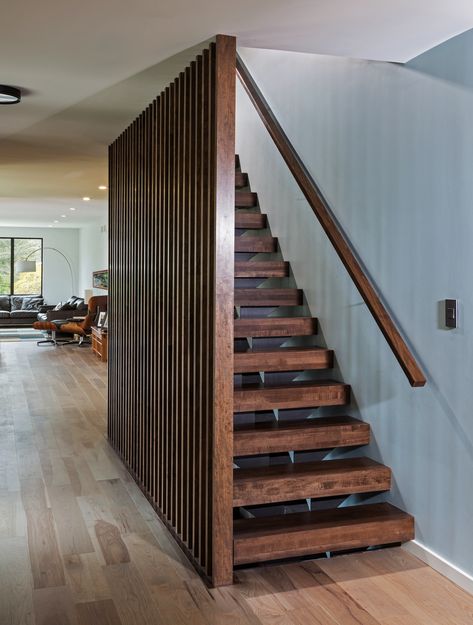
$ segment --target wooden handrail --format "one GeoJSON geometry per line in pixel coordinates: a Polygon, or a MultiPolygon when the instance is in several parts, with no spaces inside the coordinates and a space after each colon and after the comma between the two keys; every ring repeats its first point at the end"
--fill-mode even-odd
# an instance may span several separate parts
{"type": "Polygon", "coordinates": [[[414,387],[425,386],[426,378],[396,326],[361,263],[338,222],[330,209],[326,200],[277,120],[268,104],[241,58],[237,55],[237,74],[241,82],[278,149],[340,258],[359,291],[410,383],[414,387]]]}

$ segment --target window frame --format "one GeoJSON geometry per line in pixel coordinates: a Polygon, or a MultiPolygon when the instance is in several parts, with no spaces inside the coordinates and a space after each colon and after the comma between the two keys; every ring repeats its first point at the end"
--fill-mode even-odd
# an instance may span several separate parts
{"type": "Polygon", "coordinates": [[[15,296],[24,297],[43,296],[43,277],[44,271],[43,258],[44,244],[43,237],[16,237],[0,236],[0,239],[10,240],[10,294],[2,294],[11,297],[15,296]],[[40,246],[40,250],[41,275],[40,292],[34,294],[16,293],[14,292],[15,272],[14,263],[15,265],[15,240],[36,240],[40,246]]]}

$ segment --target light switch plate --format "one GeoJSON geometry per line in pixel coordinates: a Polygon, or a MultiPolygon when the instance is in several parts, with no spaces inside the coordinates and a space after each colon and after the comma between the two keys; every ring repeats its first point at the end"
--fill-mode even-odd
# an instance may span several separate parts
{"type": "Polygon", "coordinates": [[[445,323],[446,327],[451,328],[457,328],[458,322],[458,300],[454,299],[445,299],[445,323]]]}

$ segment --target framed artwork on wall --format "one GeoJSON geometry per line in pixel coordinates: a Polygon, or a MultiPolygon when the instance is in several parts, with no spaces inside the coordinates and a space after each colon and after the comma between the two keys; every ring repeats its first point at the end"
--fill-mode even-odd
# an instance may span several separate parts
{"type": "Polygon", "coordinates": [[[107,327],[105,325],[107,318],[107,312],[100,312],[99,315],[97,322],[97,327],[104,328],[102,327],[107,327]]]}
{"type": "Polygon", "coordinates": [[[109,281],[108,276],[108,269],[102,270],[93,272],[93,287],[101,289],[108,290],[109,281]]]}

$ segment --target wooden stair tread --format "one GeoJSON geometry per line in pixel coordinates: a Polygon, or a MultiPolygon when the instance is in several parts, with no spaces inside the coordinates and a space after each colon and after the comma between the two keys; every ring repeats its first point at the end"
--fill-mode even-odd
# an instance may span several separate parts
{"type": "Polygon", "coordinates": [[[323,553],[329,551],[347,550],[408,541],[414,539],[414,520],[412,516],[387,503],[379,503],[300,513],[252,519],[239,519],[234,522],[234,561],[235,565],[323,553]]]}
{"type": "Polygon", "coordinates": [[[288,276],[289,270],[289,264],[284,261],[274,261],[235,261],[235,278],[244,278],[259,277],[269,278],[271,277],[280,278],[288,276]]]}
{"type": "Polygon", "coordinates": [[[235,191],[235,207],[253,207],[257,205],[257,194],[253,192],[245,191],[235,191]]]}
{"type": "Polygon", "coordinates": [[[309,346],[296,347],[250,348],[241,351],[234,352],[234,373],[266,371],[295,371],[311,369],[324,369],[333,367],[333,351],[325,348],[309,346]]]}
{"type": "Polygon", "coordinates": [[[302,290],[294,288],[236,288],[234,292],[234,305],[237,306],[259,307],[264,306],[297,306],[301,305],[303,301],[302,296],[302,290]]]}
{"type": "Polygon", "coordinates": [[[355,493],[387,491],[391,486],[391,469],[369,458],[368,457],[327,460],[310,462],[290,463],[283,465],[274,465],[254,468],[234,469],[233,506],[247,506],[303,499],[348,495],[355,493]]]}
{"type": "Polygon", "coordinates": [[[267,219],[265,214],[260,213],[253,211],[238,210],[235,214],[235,227],[242,229],[263,229],[267,227],[267,219]]]}
{"type": "Polygon", "coordinates": [[[266,253],[274,253],[277,249],[277,238],[269,236],[239,236],[235,238],[235,252],[243,252],[266,253]]]}
{"type": "Polygon", "coordinates": [[[285,409],[290,408],[315,408],[320,406],[341,405],[349,403],[350,397],[350,386],[330,379],[305,382],[294,382],[288,385],[256,384],[250,384],[234,388],[234,412],[249,412],[274,409],[275,408],[285,409]]]}
{"type": "Polygon", "coordinates": [[[317,333],[317,319],[309,317],[266,317],[262,318],[240,318],[234,320],[234,338],[255,337],[273,337],[296,336],[309,336],[317,333]]]}
{"type": "Polygon", "coordinates": [[[333,417],[323,417],[293,422],[270,421],[246,425],[236,426],[234,430],[234,456],[241,456],[284,452],[289,450],[296,451],[324,449],[338,447],[355,446],[368,444],[370,440],[370,428],[369,424],[349,416],[337,416],[333,417]]]}
{"type": "Polygon", "coordinates": [[[245,173],[240,172],[236,172],[235,175],[235,187],[238,188],[244,187],[248,185],[248,175],[245,173]]]}

